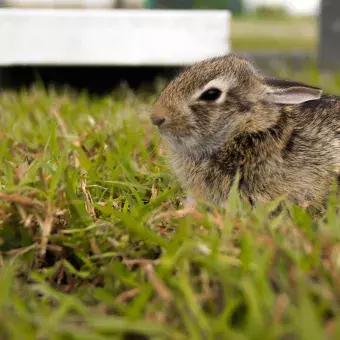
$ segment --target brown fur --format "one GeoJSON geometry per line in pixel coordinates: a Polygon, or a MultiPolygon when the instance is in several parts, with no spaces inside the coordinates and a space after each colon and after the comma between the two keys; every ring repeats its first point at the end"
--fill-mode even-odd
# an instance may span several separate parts
{"type": "Polygon", "coordinates": [[[340,171],[340,97],[325,95],[317,98],[318,89],[305,84],[272,78],[267,78],[259,74],[249,62],[241,58],[230,55],[200,62],[185,70],[165,88],[155,103],[151,117],[163,117],[167,120],[159,129],[162,136],[167,143],[170,162],[174,171],[183,187],[193,196],[200,195],[209,200],[222,205],[227,199],[230,188],[238,172],[240,177],[239,192],[252,203],[269,201],[285,194],[289,200],[298,204],[309,202],[324,205],[328,197],[331,181],[340,171]],[[314,100],[306,100],[301,103],[288,105],[273,101],[270,92],[288,88],[290,93],[300,89],[306,95],[316,96],[314,100]],[[202,102],[192,97],[208,84],[218,78],[216,82],[225,89],[225,96],[221,102],[202,102]]]}

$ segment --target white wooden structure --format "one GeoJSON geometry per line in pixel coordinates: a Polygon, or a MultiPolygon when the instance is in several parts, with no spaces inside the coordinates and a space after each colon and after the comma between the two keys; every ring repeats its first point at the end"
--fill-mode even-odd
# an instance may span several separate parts
{"type": "Polygon", "coordinates": [[[55,7],[64,8],[80,7],[91,8],[112,8],[115,4],[116,0],[4,0],[7,8],[8,7],[34,8],[57,8],[55,7]]]}
{"type": "Polygon", "coordinates": [[[6,7],[37,8],[115,8],[118,4],[123,6],[125,8],[144,8],[144,0],[0,0],[0,6],[2,1],[6,7]]]}
{"type": "Polygon", "coordinates": [[[65,9],[20,9],[2,8],[0,12],[0,66],[32,65],[36,66],[53,65],[58,66],[62,65],[139,66],[179,66],[189,64],[204,58],[222,55],[229,52],[230,48],[229,38],[229,25],[230,15],[229,11],[161,10],[65,9]]]}

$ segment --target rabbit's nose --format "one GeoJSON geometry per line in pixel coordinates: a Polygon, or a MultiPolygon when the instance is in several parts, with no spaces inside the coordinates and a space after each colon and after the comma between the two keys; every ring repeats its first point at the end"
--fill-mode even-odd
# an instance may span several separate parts
{"type": "Polygon", "coordinates": [[[161,116],[152,116],[151,118],[152,124],[159,127],[165,122],[165,118],[161,116]]]}
{"type": "Polygon", "coordinates": [[[167,110],[161,103],[157,102],[154,106],[152,110],[151,116],[151,120],[152,124],[158,127],[160,127],[165,122],[168,115],[168,111],[167,110]]]}

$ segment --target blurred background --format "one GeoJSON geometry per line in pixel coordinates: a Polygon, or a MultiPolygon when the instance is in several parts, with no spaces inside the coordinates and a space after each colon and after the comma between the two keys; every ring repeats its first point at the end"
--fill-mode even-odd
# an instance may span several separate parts
{"type": "MultiPolygon", "coordinates": [[[[230,28],[230,51],[244,55],[254,60],[261,67],[270,69],[277,68],[282,68],[289,63],[289,67],[300,68],[309,63],[317,62],[325,68],[334,64],[338,67],[337,63],[340,59],[337,46],[339,37],[340,0],[173,0],[0,0],[0,7],[7,8],[73,8],[114,10],[119,9],[180,9],[197,10],[210,9],[227,10],[231,11],[230,28]]],[[[115,78],[132,78],[137,84],[139,79],[146,80],[154,77],[154,73],[162,72],[166,74],[171,69],[165,67],[145,68],[139,69],[137,78],[135,69],[131,70],[125,67],[104,69],[90,67],[68,68],[43,67],[31,67],[27,66],[7,68],[2,70],[2,82],[8,84],[16,83],[20,80],[26,83],[39,75],[40,79],[64,83],[71,83],[79,87],[90,87],[86,82],[88,78],[97,77],[97,81],[89,82],[95,87],[94,83],[100,82],[103,89],[109,87],[115,78]],[[109,74],[111,80],[102,80],[109,74]]]]}

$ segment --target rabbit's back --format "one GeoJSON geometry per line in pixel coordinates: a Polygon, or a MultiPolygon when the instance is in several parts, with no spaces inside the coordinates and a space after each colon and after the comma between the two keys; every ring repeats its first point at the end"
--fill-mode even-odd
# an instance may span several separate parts
{"type": "MultiPolygon", "coordinates": [[[[307,153],[314,152],[314,156],[321,161],[324,160],[329,160],[335,168],[340,168],[340,97],[333,95],[323,95],[320,100],[302,103],[298,113],[295,117],[296,123],[295,122],[296,138],[301,137],[298,141],[297,145],[303,147],[304,145],[303,140],[307,140],[306,147],[311,149],[307,151],[307,153]]],[[[291,146],[294,151],[294,144],[296,141],[292,137],[291,146]]]]}

